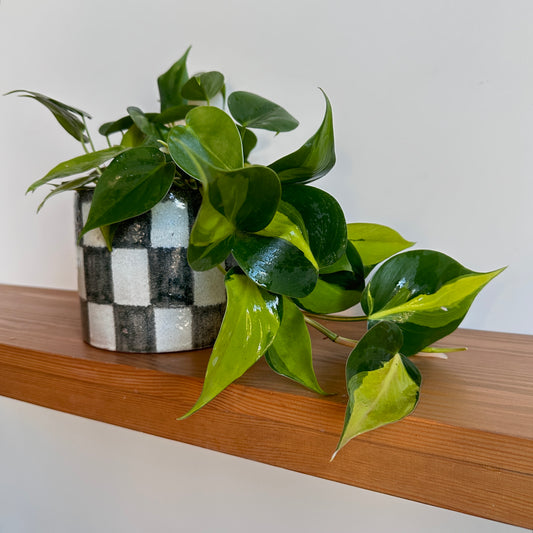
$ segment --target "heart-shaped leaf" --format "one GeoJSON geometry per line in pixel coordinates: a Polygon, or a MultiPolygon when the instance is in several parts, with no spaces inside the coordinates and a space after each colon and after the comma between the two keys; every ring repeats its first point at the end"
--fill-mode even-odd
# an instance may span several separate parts
{"type": "Polygon", "coordinates": [[[225,280],[227,296],[227,306],[225,315],[207,367],[202,393],[193,407],[182,419],[192,414],[210,401],[260,359],[273,342],[280,325],[280,298],[260,288],[246,277],[233,269],[227,273],[225,280]]]}
{"type": "Polygon", "coordinates": [[[282,199],[295,207],[302,217],[308,233],[309,243],[313,254],[320,268],[333,264],[344,254],[346,248],[347,236],[346,222],[342,208],[334,198],[324,191],[310,186],[302,185],[283,186],[282,199]]]}
{"type": "Polygon", "coordinates": [[[370,321],[369,326],[380,320],[397,322],[403,332],[404,342],[401,352],[405,355],[412,355],[455,330],[463,319],[476,296],[483,287],[504,269],[486,273],[478,273],[467,269],[451,258],[442,253],[428,250],[415,250],[394,256],[380,266],[363,292],[361,304],[370,321]]]}
{"type": "Polygon", "coordinates": [[[280,327],[274,341],[265,354],[266,361],[274,371],[320,394],[325,394],[318,382],[313,368],[311,343],[308,330],[301,312],[287,297],[282,298],[282,317],[280,327]]]}
{"type": "Polygon", "coordinates": [[[181,90],[181,93],[183,97],[189,100],[205,101],[209,102],[213,97],[221,91],[224,86],[224,76],[219,72],[213,71],[193,75],[183,86],[181,90]]]}
{"type": "Polygon", "coordinates": [[[377,224],[365,223],[352,223],[347,225],[348,239],[353,243],[360,255],[364,265],[366,274],[371,271],[374,266],[395,254],[413,245],[414,243],[406,240],[396,231],[386,226],[377,224]]]}
{"type": "Polygon", "coordinates": [[[230,94],[228,98],[228,106],[231,113],[237,122],[246,128],[255,128],[278,132],[286,132],[295,129],[300,123],[284,109],[280,106],[262,97],[252,93],[243,91],[237,91],[230,94]]]}
{"type": "Polygon", "coordinates": [[[280,203],[280,210],[275,215],[272,221],[265,229],[255,233],[239,233],[234,244],[233,253],[235,259],[246,274],[256,283],[272,292],[298,298],[303,297],[310,293],[316,285],[318,277],[318,267],[301,229],[293,222],[280,203]]]}
{"type": "Polygon", "coordinates": [[[80,118],[91,118],[89,114],[81,110],[39,93],[25,90],[14,90],[5,94],[17,94],[21,97],[31,98],[37,101],[47,108],[53,115],[66,132],[79,141],[87,142],[88,138],[84,133],[86,129],[85,125],[80,118]]]}
{"type": "Polygon", "coordinates": [[[307,183],[317,179],[328,173],[335,164],[334,136],[331,105],[325,93],[324,94],[326,101],[326,111],[322,124],[314,135],[298,150],[280,159],[269,165],[279,176],[282,183],[307,183]]]}
{"type": "Polygon", "coordinates": [[[348,357],[346,369],[346,378],[348,401],[343,431],[335,454],[351,439],[365,432],[399,420],[412,412],[418,402],[421,379],[419,371],[409,359],[399,353],[403,341],[401,331],[396,324],[388,322],[381,322],[368,331],[348,357]]]}
{"type": "Polygon", "coordinates": [[[89,175],[67,181],[59,184],[48,194],[45,197],[38,207],[36,212],[39,212],[47,201],[51,198],[63,192],[77,190],[81,189],[88,185],[94,183],[98,179],[99,175],[95,172],[89,174],[89,175]]]}
{"type": "Polygon", "coordinates": [[[209,166],[224,170],[232,170],[242,168],[244,164],[242,144],[240,134],[233,120],[223,111],[214,107],[196,107],[187,114],[185,126],[176,126],[169,131],[168,142],[169,152],[180,169],[206,185],[208,178],[205,167],[209,166]]]}
{"type": "Polygon", "coordinates": [[[320,270],[319,279],[314,289],[308,296],[296,300],[297,305],[303,309],[314,313],[323,314],[335,313],[349,308],[359,303],[364,287],[364,280],[363,267],[357,251],[349,241],[345,255],[335,264],[320,270]]]}
{"type": "Polygon", "coordinates": [[[107,161],[115,157],[127,149],[121,146],[115,146],[113,147],[82,155],[72,159],[63,162],[52,169],[42,178],[36,181],[27,189],[26,193],[33,192],[39,187],[53,180],[86,172],[100,166],[107,161]]]}
{"type": "Polygon", "coordinates": [[[161,110],[162,112],[172,107],[188,103],[181,95],[181,89],[188,79],[187,67],[186,66],[187,57],[191,48],[190,46],[181,58],[171,66],[169,70],[163,74],[159,76],[157,81],[159,90],[161,110]]]}
{"type": "Polygon", "coordinates": [[[175,174],[175,166],[171,163],[167,163],[164,154],[155,148],[147,147],[131,149],[118,155],[111,163],[99,178],[94,194],[87,221],[79,237],[92,229],[122,221],[139,215],[151,209],[164,197],[170,188],[175,174]]]}

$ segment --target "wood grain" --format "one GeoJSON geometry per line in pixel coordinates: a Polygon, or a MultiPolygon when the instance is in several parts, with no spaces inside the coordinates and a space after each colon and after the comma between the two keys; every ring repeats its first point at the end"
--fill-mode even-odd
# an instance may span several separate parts
{"type": "MultiPolygon", "coordinates": [[[[322,398],[272,373],[262,360],[204,409],[183,422],[175,420],[190,408],[200,392],[209,349],[175,354],[137,355],[108,352],[92,348],[81,341],[77,295],[72,292],[0,285],[0,394],[74,414],[313,475],[524,527],[533,527],[533,336],[459,330],[443,341],[442,345],[467,345],[469,351],[450,354],[448,360],[416,358],[423,376],[422,398],[414,414],[402,421],[356,438],[330,463],[342,427],[345,405],[344,366],[349,349],[335,345],[312,332],[316,372],[323,387],[334,395],[322,398]]],[[[363,334],[363,324],[334,324],[340,335],[356,338],[363,334]]]]}

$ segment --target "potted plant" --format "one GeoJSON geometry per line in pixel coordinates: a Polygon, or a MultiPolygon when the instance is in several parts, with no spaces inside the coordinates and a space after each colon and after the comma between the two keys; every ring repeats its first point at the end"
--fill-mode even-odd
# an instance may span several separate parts
{"type": "Polygon", "coordinates": [[[196,195],[198,206],[188,238],[187,262],[195,272],[223,272],[228,305],[210,357],[201,396],[184,418],[199,410],[263,356],[274,371],[324,395],[313,370],[308,326],[316,328],[333,341],[353,347],[347,359],[346,374],[348,401],[344,426],[337,451],[353,437],[408,415],[418,403],[421,375],[410,357],[420,352],[444,351],[430,346],[457,328],[479,291],[502,270],[477,274],[440,252],[428,250],[403,251],[413,245],[391,229],[380,225],[363,223],[347,224],[340,204],[329,194],[309,184],[325,175],[335,164],[332,106],[324,92],[325,112],[319,128],[300,149],[264,166],[253,162],[252,152],[258,140],[252,130],[261,129],[278,133],[292,131],[299,122],[280,106],[260,96],[239,90],[227,96],[223,74],[213,71],[187,76],[187,52],[158,80],[160,110],[151,114],[130,106],[126,116],[101,126],[99,132],[107,138],[109,147],[96,151],[86,126],[87,113],[40,94],[21,90],[17,94],[36,99],[51,111],[63,127],[81,143],[87,153],[58,165],[28,188],[30,192],[47,183],[54,187],[45,199],[71,189],[93,197],[86,219],[80,223],[79,240],[96,231],[109,250],[113,249],[121,224],[143,216],[165,201],[169,192],[179,190],[196,195]],[[368,321],[368,332],[359,341],[340,337],[316,319],[368,321]],[[339,318],[336,313],[350,308],[360,302],[363,315],[339,318]],[[223,101],[221,107],[211,105],[215,96],[223,101]],[[117,133],[118,145],[109,141],[117,133]]]}

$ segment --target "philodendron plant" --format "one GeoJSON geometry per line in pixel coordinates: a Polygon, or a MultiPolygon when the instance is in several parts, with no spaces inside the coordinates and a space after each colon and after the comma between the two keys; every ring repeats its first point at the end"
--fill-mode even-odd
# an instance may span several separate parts
{"type": "Polygon", "coordinates": [[[364,223],[347,224],[341,206],[331,195],[309,184],[328,173],[335,163],[332,109],[325,92],[325,114],[317,131],[298,150],[264,166],[253,161],[251,154],[257,142],[256,128],[277,133],[292,131],[299,122],[280,106],[258,95],[237,90],[227,97],[224,76],[219,72],[205,72],[189,77],[185,66],[189,50],[158,80],[160,110],[151,113],[130,106],[125,117],[103,124],[98,131],[108,140],[108,148],[96,150],[86,124],[89,114],[36,92],[12,91],[36,100],[48,108],[66,131],[80,141],[85,153],[58,165],[28,188],[30,192],[45,184],[53,186],[45,200],[61,192],[94,188],[93,202],[82,234],[99,227],[111,250],[115,224],[146,212],[163,199],[172,186],[199,188],[203,199],[189,239],[188,260],[193,269],[202,271],[234,264],[225,274],[228,307],[210,358],[201,395],[184,419],[208,403],[263,356],[273,370],[318,393],[324,394],[313,371],[311,343],[307,326],[315,327],[332,340],[353,347],[345,365],[348,400],[344,426],[337,450],[361,433],[398,420],[412,412],[418,402],[421,374],[410,357],[422,351],[443,351],[430,345],[458,328],[478,292],[502,270],[485,273],[471,271],[443,253],[427,250],[402,251],[413,245],[387,226],[364,223]],[[341,319],[368,321],[368,332],[358,341],[340,337],[315,319],[339,319],[334,314],[360,303],[365,315],[341,319]],[[211,105],[215,96],[222,106],[211,105]]]}

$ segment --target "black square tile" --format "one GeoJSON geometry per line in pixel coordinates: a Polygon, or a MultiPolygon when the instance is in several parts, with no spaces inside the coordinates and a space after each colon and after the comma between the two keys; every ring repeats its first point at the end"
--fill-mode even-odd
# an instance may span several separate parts
{"type": "Polygon", "coordinates": [[[151,213],[149,210],[148,212],[129,220],[119,223],[115,225],[115,231],[112,243],[114,248],[140,248],[149,247],[151,242],[151,213]]]}
{"type": "Polygon", "coordinates": [[[193,324],[192,341],[194,349],[211,346],[214,342],[218,334],[220,328],[220,324],[225,312],[226,304],[219,304],[210,306],[192,306],[193,324]]]}
{"type": "Polygon", "coordinates": [[[148,353],[156,351],[155,327],[153,308],[149,307],[115,305],[114,310],[116,337],[116,350],[127,352],[141,352],[148,353]]]}
{"type": "Polygon", "coordinates": [[[185,248],[153,248],[148,250],[151,299],[151,303],[159,307],[179,307],[193,304],[194,296],[192,271],[187,261],[186,252],[185,248]]]}
{"type": "Polygon", "coordinates": [[[84,247],[83,252],[87,301],[100,304],[109,303],[113,303],[113,289],[111,263],[111,254],[106,248],[94,247],[84,247]]]}

